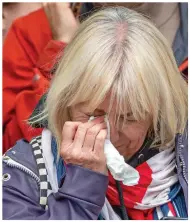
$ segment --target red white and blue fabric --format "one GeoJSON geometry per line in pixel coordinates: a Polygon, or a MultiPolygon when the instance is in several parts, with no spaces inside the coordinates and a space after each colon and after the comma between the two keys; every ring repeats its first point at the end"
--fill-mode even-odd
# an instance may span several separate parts
{"type": "MultiPolygon", "coordinates": [[[[160,219],[167,216],[183,217],[187,217],[187,215],[183,193],[181,188],[178,182],[178,178],[175,169],[176,165],[175,160],[175,153],[173,148],[169,148],[159,153],[137,167],[136,170],[138,170],[140,177],[138,184],[131,186],[122,185],[124,202],[129,216],[131,219],[138,220],[148,219],[149,220],[160,219]]],[[[115,181],[109,173],[109,184],[107,193],[107,197],[111,205],[120,205],[118,194],[116,187],[115,181]]]]}

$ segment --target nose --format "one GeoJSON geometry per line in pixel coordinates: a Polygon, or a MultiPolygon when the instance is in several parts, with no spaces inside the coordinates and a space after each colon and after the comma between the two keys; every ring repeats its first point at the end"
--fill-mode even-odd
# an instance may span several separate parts
{"type": "Polygon", "coordinates": [[[119,139],[119,137],[120,133],[115,124],[111,121],[109,121],[110,127],[110,138],[113,143],[118,141],[119,139]]]}

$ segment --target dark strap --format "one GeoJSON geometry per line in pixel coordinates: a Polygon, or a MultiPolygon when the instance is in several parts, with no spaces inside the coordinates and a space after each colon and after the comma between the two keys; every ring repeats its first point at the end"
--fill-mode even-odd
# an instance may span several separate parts
{"type": "Polygon", "coordinates": [[[125,205],[124,201],[122,188],[120,184],[120,181],[116,181],[118,180],[114,181],[116,182],[116,187],[119,195],[120,207],[122,218],[122,220],[129,220],[129,219],[125,205]]]}

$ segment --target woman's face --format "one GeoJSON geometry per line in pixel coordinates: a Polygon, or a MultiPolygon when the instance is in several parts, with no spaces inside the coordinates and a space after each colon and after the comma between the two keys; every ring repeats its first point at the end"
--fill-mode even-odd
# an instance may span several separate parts
{"type": "MultiPolygon", "coordinates": [[[[144,141],[151,123],[152,122],[148,119],[145,121],[140,121],[138,122],[134,120],[132,113],[128,113],[127,116],[127,120],[125,124],[123,126],[123,119],[122,115],[119,121],[119,127],[114,126],[114,119],[115,113],[114,106],[109,117],[110,129],[110,133],[111,133],[110,137],[111,141],[115,147],[116,147],[120,154],[124,156],[127,159],[134,155],[141,147],[144,141]]],[[[89,120],[90,116],[100,116],[105,115],[108,111],[109,105],[109,101],[110,100],[106,99],[105,100],[94,112],[95,113],[90,113],[89,110],[88,105],[84,103],[76,105],[76,106],[71,108],[71,112],[70,113],[72,121],[75,121],[86,122],[89,120]]]]}

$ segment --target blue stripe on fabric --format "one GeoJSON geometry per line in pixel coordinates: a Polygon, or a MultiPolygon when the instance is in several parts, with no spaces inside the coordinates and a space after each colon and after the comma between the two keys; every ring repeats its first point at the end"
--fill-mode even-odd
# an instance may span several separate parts
{"type": "Polygon", "coordinates": [[[180,217],[180,215],[177,207],[174,201],[172,201],[172,203],[174,207],[176,214],[177,217],[180,217]]]}
{"type": "Polygon", "coordinates": [[[185,201],[184,195],[182,189],[179,194],[172,200],[173,205],[177,208],[178,214],[179,217],[183,217],[184,218],[188,217],[186,206],[185,201]]]}
{"type": "Polygon", "coordinates": [[[181,189],[181,185],[178,183],[174,184],[171,188],[171,190],[169,194],[168,193],[169,200],[172,200],[173,199],[177,196],[181,189]]]}
{"type": "Polygon", "coordinates": [[[160,207],[160,208],[162,212],[164,217],[167,217],[170,210],[168,206],[168,203],[165,204],[161,206],[160,207]]]}
{"type": "Polygon", "coordinates": [[[153,216],[154,220],[158,220],[158,216],[156,208],[155,208],[153,212],[153,216]]]}
{"type": "Polygon", "coordinates": [[[63,160],[62,158],[59,158],[57,162],[57,145],[56,141],[54,137],[52,137],[51,143],[51,147],[54,158],[54,163],[56,167],[57,170],[57,174],[58,184],[60,183],[61,179],[64,175],[66,172],[66,171],[63,160]]]}
{"type": "MultiPolygon", "coordinates": [[[[186,207],[185,200],[184,196],[183,191],[179,182],[177,183],[171,187],[171,190],[168,196],[174,208],[177,215],[177,217],[182,217],[187,218],[187,212],[186,207]]],[[[167,217],[170,210],[168,204],[169,203],[163,204],[165,205],[160,206],[160,208],[162,212],[164,217],[167,217]]],[[[154,218],[156,221],[158,217],[154,213],[154,218]]]]}

